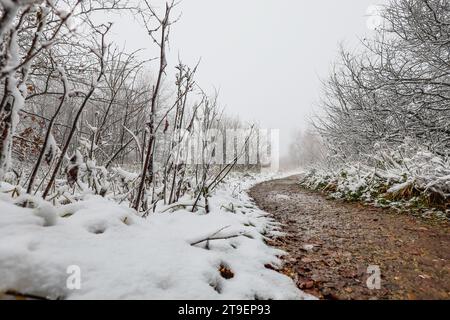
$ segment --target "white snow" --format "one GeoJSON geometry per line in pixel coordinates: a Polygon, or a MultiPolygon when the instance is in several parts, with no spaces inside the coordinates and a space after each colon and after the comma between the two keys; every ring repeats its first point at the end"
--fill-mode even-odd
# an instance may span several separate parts
{"type": "Polygon", "coordinates": [[[61,151],[58,146],[56,141],[52,133],[50,133],[49,138],[46,145],[44,153],[45,154],[47,159],[51,161],[52,160],[57,156],[59,155],[61,151]]]}
{"type": "Polygon", "coordinates": [[[350,162],[345,165],[314,170],[304,174],[300,184],[313,189],[336,189],[330,196],[336,198],[343,198],[358,199],[383,206],[397,206],[414,205],[414,201],[421,197],[426,198],[433,194],[438,194],[447,202],[450,196],[450,158],[438,156],[426,151],[421,147],[410,147],[406,142],[399,150],[389,151],[380,148],[377,154],[373,155],[373,159],[377,160],[376,164],[366,165],[360,162],[350,162]],[[420,194],[410,198],[399,199],[392,201],[392,196],[410,187],[420,194]]]}
{"type": "Polygon", "coordinates": [[[210,200],[211,214],[195,214],[184,210],[153,214],[144,220],[125,204],[121,205],[102,197],[86,195],[82,201],[63,206],[54,207],[49,203],[29,197],[12,199],[8,191],[15,188],[3,182],[0,190],[4,191],[0,196],[0,292],[9,290],[51,298],[79,299],[304,299],[314,298],[301,292],[290,278],[265,267],[265,265],[280,266],[279,256],[285,253],[264,244],[264,235],[278,234],[278,224],[252,204],[248,196],[242,190],[258,180],[254,178],[236,179],[219,188],[210,200]],[[70,266],[78,266],[81,271],[81,290],[71,290],[65,285],[70,274],[66,273],[70,266]],[[234,273],[232,279],[226,279],[218,272],[222,265],[234,273]],[[215,238],[233,236],[234,237],[191,245],[209,237],[215,238]],[[35,203],[33,209],[17,206],[25,200],[35,203]]]}
{"type": "Polygon", "coordinates": [[[139,176],[139,174],[133,172],[129,172],[125,170],[120,167],[115,167],[117,168],[112,168],[112,171],[118,175],[124,182],[130,182],[136,180],[139,176]]]}
{"type": "Polygon", "coordinates": [[[396,193],[412,185],[414,183],[411,181],[406,181],[406,182],[399,184],[397,184],[393,186],[389,189],[388,188],[387,193],[396,193]]]}
{"type": "MultiPolygon", "coordinates": [[[[8,172],[11,167],[12,137],[13,137],[20,118],[18,112],[24,107],[25,99],[18,87],[20,81],[15,77],[14,72],[9,72],[7,76],[8,82],[7,91],[10,95],[11,110],[10,112],[11,121],[9,130],[5,130],[2,149],[4,153],[0,155],[0,180],[4,178],[4,175],[8,172]]],[[[17,36],[17,30],[11,33],[10,46],[10,58],[7,62],[10,70],[12,70],[20,64],[20,51],[17,36]]]]}

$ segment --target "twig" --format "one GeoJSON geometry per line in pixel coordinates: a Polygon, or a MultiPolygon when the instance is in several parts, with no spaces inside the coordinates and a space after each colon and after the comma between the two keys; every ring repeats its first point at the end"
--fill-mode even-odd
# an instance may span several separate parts
{"type": "Polygon", "coordinates": [[[219,233],[228,228],[231,227],[230,225],[228,226],[226,226],[213,233],[207,237],[203,239],[191,243],[191,246],[194,246],[201,243],[206,241],[223,240],[234,238],[245,235],[245,233],[241,232],[240,233],[227,236],[217,236],[219,233]]]}

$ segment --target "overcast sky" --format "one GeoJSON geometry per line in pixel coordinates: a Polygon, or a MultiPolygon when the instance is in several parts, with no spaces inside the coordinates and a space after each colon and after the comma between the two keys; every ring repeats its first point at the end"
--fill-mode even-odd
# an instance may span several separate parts
{"type": "MultiPolygon", "coordinates": [[[[199,84],[207,90],[215,88],[220,89],[221,104],[226,107],[227,113],[240,116],[244,121],[256,121],[264,128],[281,129],[281,140],[282,152],[286,153],[292,131],[305,128],[320,93],[320,79],[326,76],[336,55],[340,41],[355,47],[358,38],[370,32],[367,26],[367,10],[371,5],[382,3],[382,0],[319,0],[315,1],[289,0],[184,0],[179,6],[178,11],[182,11],[182,19],[173,27],[171,35],[169,67],[174,67],[179,53],[184,62],[194,65],[198,59],[202,59],[197,79],[199,84]]],[[[121,17],[116,23],[114,31],[117,37],[126,41],[127,49],[150,48],[151,43],[144,31],[128,17],[121,17]]],[[[158,55],[154,49],[153,56],[158,55]]]]}

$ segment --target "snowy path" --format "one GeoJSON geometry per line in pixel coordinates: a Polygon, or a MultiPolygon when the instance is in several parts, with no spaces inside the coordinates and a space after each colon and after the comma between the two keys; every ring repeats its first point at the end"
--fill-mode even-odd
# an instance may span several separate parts
{"type": "Polygon", "coordinates": [[[320,298],[335,299],[450,299],[450,227],[448,223],[432,221],[425,221],[405,215],[397,215],[385,210],[361,205],[327,200],[320,194],[302,190],[297,184],[298,176],[284,179],[271,181],[257,185],[250,190],[250,194],[260,208],[273,214],[275,219],[284,224],[284,230],[290,234],[286,237],[278,239],[271,244],[290,253],[282,273],[290,275],[301,289],[320,298]],[[366,283],[368,277],[367,268],[371,265],[380,266],[381,276],[381,290],[368,290],[366,283]]]}

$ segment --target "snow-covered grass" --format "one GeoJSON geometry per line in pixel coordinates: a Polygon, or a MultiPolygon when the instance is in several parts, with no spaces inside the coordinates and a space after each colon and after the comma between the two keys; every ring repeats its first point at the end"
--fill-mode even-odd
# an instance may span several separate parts
{"type": "Polygon", "coordinates": [[[110,199],[92,195],[84,195],[82,200],[71,204],[55,206],[36,197],[12,195],[13,186],[2,182],[0,200],[0,292],[12,291],[54,299],[288,299],[312,298],[298,290],[290,278],[272,270],[266,266],[279,266],[281,262],[279,258],[284,253],[265,244],[265,237],[280,235],[277,224],[265,213],[254,206],[244,190],[252,184],[267,178],[239,175],[228,179],[210,198],[210,214],[193,213],[184,209],[162,207],[145,219],[139,216],[125,203],[120,204],[110,199]],[[71,275],[70,265],[80,267],[81,288],[73,290],[65,284],[71,275]],[[29,208],[19,206],[25,202],[29,208]]]}
{"type": "Polygon", "coordinates": [[[328,192],[331,198],[351,200],[362,200],[383,207],[392,207],[402,209],[418,209],[427,213],[433,212],[437,215],[443,217],[450,217],[450,160],[419,148],[412,148],[405,150],[405,145],[394,151],[388,152],[380,149],[372,158],[371,164],[359,162],[349,163],[335,169],[314,169],[307,172],[299,183],[308,188],[328,192]]]}

